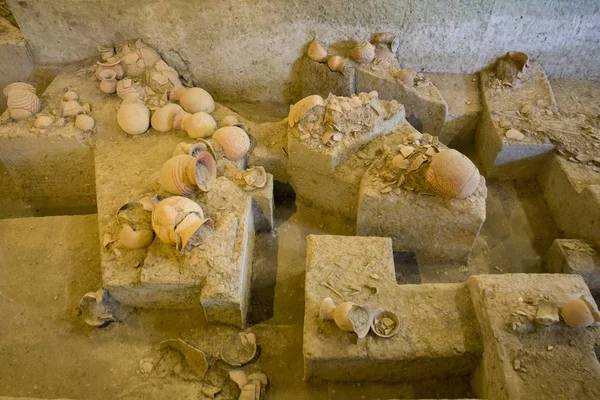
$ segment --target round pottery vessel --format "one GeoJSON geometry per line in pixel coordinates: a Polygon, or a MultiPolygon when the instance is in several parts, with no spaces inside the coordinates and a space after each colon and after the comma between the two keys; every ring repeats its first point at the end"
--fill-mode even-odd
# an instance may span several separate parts
{"type": "Polygon", "coordinates": [[[84,112],[82,105],[77,101],[75,100],[71,100],[67,101],[63,101],[62,104],[62,116],[64,117],[75,116],[84,112]]]}
{"type": "Polygon", "coordinates": [[[205,90],[197,87],[191,88],[187,88],[182,86],[178,86],[173,88],[170,94],[171,100],[179,101],[184,110],[190,113],[204,112],[209,114],[213,112],[215,108],[214,100],[210,94],[205,90]]]}
{"type": "Polygon", "coordinates": [[[227,159],[231,161],[237,161],[245,157],[250,147],[250,140],[248,134],[241,128],[233,126],[219,128],[213,135],[213,144],[217,144],[223,151],[227,159]]]}
{"type": "Polygon", "coordinates": [[[7,108],[12,119],[19,120],[28,118],[38,113],[42,107],[39,99],[36,94],[36,89],[32,86],[26,83],[20,82],[16,82],[6,86],[3,91],[4,94],[7,100],[7,108]]]}
{"type": "Polygon", "coordinates": [[[382,43],[387,45],[392,53],[396,52],[399,46],[400,42],[400,36],[389,32],[384,32],[382,33],[377,33],[372,36],[371,43],[382,43]]]}
{"type": "Polygon", "coordinates": [[[130,249],[142,249],[147,247],[153,242],[154,238],[154,232],[149,229],[145,229],[136,231],[129,224],[124,224],[119,235],[119,237],[116,243],[117,247],[120,247],[130,249]]]}
{"type": "Polygon", "coordinates": [[[159,60],[153,68],[147,68],[144,73],[145,81],[151,89],[159,93],[170,92],[175,86],[182,86],[179,76],[176,70],[169,66],[163,60],[159,60]]]}
{"type": "Polygon", "coordinates": [[[480,175],[476,166],[465,156],[459,152],[453,149],[449,149],[436,154],[431,158],[431,162],[426,174],[426,183],[431,190],[443,196],[459,199],[464,199],[470,196],[477,189],[480,179],[480,175]]]}
{"type": "Polygon", "coordinates": [[[380,309],[378,309],[373,312],[371,323],[371,329],[375,335],[384,338],[388,338],[393,336],[399,331],[400,327],[400,321],[398,315],[391,311],[380,309]],[[385,320],[383,319],[392,321],[393,325],[388,327],[380,321],[385,320]]]}
{"type": "Polygon", "coordinates": [[[86,131],[92,130],[95,124],[95,120],[91,117],[88,115],[84,114],[80,114],[76,116],[75,122],[75,126],[79,129],[85,132],[86,131]]]}
{"type": "Polygon", "coordinates": [[[322,320],[331,320],[334,318],[334,314],[336,307],[336,306],[331,297],[326,297],[322,302],[320,306],[319,317],[322,320]]]}
{"type": "Polygon", "coordinates": [[[327,62],[329,69],[333,72],[338,72],[343,73],[343,69],[346,61],[347,59],[340,56],[331,56],[327,62]]]}
{"type": "Polygon", "coordinates": [[[134,98],[138,98],[142,95],[141,90],[136,87],[131,79],[128,78],[118,81],[117,86],[117,96],[123,100],[134,98]]]}
{"type": "Polygon", "coordinates": [[[396,72],[395,77],[400,81],[406,86],[410,87],[414,87],[414,80],[416,77],[416,71],[412,68],[406,68],[408,69],[403,69],[396,72]]]}
{"type": "Polygon", "coordinates": [[[364,338],[368,333],[371,326],[372,313],[370,305],[359,306],[351,302],[345,302],[337,306],[333,313],[333,318],[337,326],[341,329],[348,332],[353,332],[357,334],[359,338],[364,338]]]}
{"type": "Polygon", "coordinates": [[[324,101],[322,97],[318,95],[312,95],[304,98],[300,100],[296,103],[290,107],[290,111],[288,115],[288,123],[291,128],[296,124],[301,121],[304,116],[311,110],[315,107],[320,106],[324,106],[324,101]]]}
{"type": "Polygon", "coordinates": [[[214,224],[211,219],[204,218],[204,214],[202,208],[195,202],[184,197],[174,196],[163,200],[157,204],[152,213],[152,227],[159,239],[168,245],[175,246],[181,252],[185,252],[195,245],[200,244],[204,239],[214,228],[214,224]]]}
{"type": "Polygon", "coordinates": [[[600,315],[596,309],[582,296],[581,298],[572,300],[564,304],[560,308],[560,314],[567,326],[574,328],[581,328],[588,327],[600,321],[600,315]]]}
{"type": "Polygon", "coordinates": [[[115,50],[113,47],[109,47],[101,46],[101,45],[97,47],[97,51],[99,52],[101,57],[103,61],[107,61],[109,59],[113,58],[115,54],[115,50]]]}
{"type": "Polygon", "coordinates": [[[55,117],[51,116],[41,116],[37,117],[34,123],[34,127],[39,128],[44,128],[49,126],[55,121],[55,117]]]}
{"type": "Polygon", "coordinates": [[[63,96],[63,101],[75,101],[79,99],[79,95],[74,91],[72,90],[68,90],[63,96]]]}
{"type": "Polygon", "coordinates": [[[371,62],[375,57],[375,47],[370,43],[366,41],[362,41],[356,45],[352,51],[352,58],[356,61],[363,64],[371,62]]]}
{"type": "Polygon", "coordinates": [[[172,130],[175,126],[174,122],[177,115],[184,112],[181,106],[177,104],[172,103],[168,103],[154,111],[151,120],[151,124],[154,129],[160,132],[167,132],[172,130]]]}
{"type": "Polygon", "coordinates": [[[216,179],[216,163],[213,157],[207,152],[201,152],[195,157],[185,154],[181,154],[173,157],[163,164],[159,176],[159,182],[163,189],[173,194],[184,195],[188,195],[195,192],[199,189],[204,192],[208,191],[213,180],[216,179]]]}
{"type": "Polygon", "coordinates": [[[220,125],[221,127],[230,126],[234,126],[239,123],[238,118],[232,115],[229,115],[225,117],[220,121],[220,125]]]}
{"type": "Polygon", "coordinates": [[[150,113],[145,104],[135,99],[126,99],[121,105],[117,113],[117,120],[122,130],[131,135],[138,135],[147,131],[150,124],[150,113]]]}
{"type": "Polygon", "coordinates": [[[121,61],[117,59],[111,58],[105,62],[97,62],[98,67],[95,72],[95,75],[97,79],[101,80],[101,73],[106,70],[111,70],[115,72],[115,76],[117,80],[122,80],[125,74],[123,67],[120,63],[121,61]]]}
{"type": "Polygon", "coordinates": [[[326,62],[328,57],[327,56],[327,51],[325,47],[320,43],[316,40],[313,40],[310,44],[308,48],[307,53],[308,57],[318,62],[326,62]]]}
{"type": "Polygon", "coordinates": [[[191,138],[203,138],[210,137],[217,130],[217,125],[215,121],[211,115],[207,113],[203,112],[197,112],[193,114],[188,114],[184,115],[181,121],[181,128],[186,131],[191,138]]]}
{"type": "Polygon", "coordinates": [[[105,70],[100,73],[101,82],[100,87],[101,91],[108,94],[116,93],[117,84],[116,73],[114,70],[105,70]]]}

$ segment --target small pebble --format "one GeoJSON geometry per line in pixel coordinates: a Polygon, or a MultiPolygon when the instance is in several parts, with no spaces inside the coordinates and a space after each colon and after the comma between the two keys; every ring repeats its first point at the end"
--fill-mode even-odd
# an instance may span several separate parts
{"type": "Polygon", "coordinates": [[[466,101],[467,106],[468,105],[471,105],[473,103],[470,101],[466,101]]]}
{"type": "Polygon", "coordinates": [[[506,138],[518,141],[522,141],[525,137],[525,135],[519,131],[511,128],[505,134],[505,136],[506,138]]]}
{"type": "Polygon", "coordinates": [[[550,345],[548,345],[547,348],[548,351],[552,351],[554,347],[550,345]]]}

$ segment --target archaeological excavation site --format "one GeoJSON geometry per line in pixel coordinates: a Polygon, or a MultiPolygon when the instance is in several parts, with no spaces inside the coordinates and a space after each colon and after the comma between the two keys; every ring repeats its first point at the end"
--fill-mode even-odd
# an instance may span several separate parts
{"type": "Polygon", "coordinates": [[[516,0],[271,1],[131,0],[0,0],[0,399],[365,400],[420,399],[556,400],[600,400],[600,6],[596,1],[516,0]]]}

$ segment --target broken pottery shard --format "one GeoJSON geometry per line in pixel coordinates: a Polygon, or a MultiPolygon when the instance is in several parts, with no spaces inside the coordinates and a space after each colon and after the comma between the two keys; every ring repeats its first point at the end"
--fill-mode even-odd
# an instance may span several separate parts
{"type": "Polygon", "coordinates": [[[431,157],[437,153],[437,149],[435,147],[431,147],[427,149],[425,153],[426,155],[431,157]]]}
{"type": "Polygon", "coordinates": [[[252,382],[252,381],[256,380],[260,382],[263,388],[267,386],[268,384],[268,378],[266,374],[262,372],[254,372],[256,373],[249,374],[247,377],[248,382],[252,382]]]}
{"type": "Polygon", "coordinates": [[[241,366],[251,361],[256,355],[257,350],[256,337],[253,333],[240,333],[230,337],[221,349],[221,358],[228,364],[234,366],[241,366]]]}
{"type": "Polygon", "coordinates": [[[557,304],[553,302],[545,301],[540,301],[538,308],[536,313],[535,322],[540,325],[545,325],[547,326],[555,323],[559,321],[558,308],[557,304]]]}
{"type": "Polygon", "coordinates": [[[116,241],[116,239],[112,238],[111,234],[105,233],[103,239],[103,247],[107,247],[110,243],[112,243],[116,241]]]}
{"type": "Polygon", "coordinates": [[[238,400],[260,400],[261,396],[261,385],[259,381],[256,380],[249,383],[243,387],[239,396],[238,400]]]}
{"type": "Polygon", "coordinates": [[[84,320],[87,325],[95,327],[103,327],[107,326],[111,323],[117,321],[114,311],[114,304],[108,292],[102,288],[98,290],[99,291],[86,293],[81,299],[79,304],[80,310],[80,315],[84,315],[84,320]]]}
{"type": "Polygon", "coordinates": [[[202,383],[202,387],[201,390],[202,394],[210,398],[214,399],[216,395],[220,392],[221,392],[221,389],[217,387],[204,383],[202,383]]]}
{"type": "Polygon", "coordinates": [[[243,370],[230,370],[229,373],[230,379],[236,383],[241,390],[248,382],[246,375],[243,370]]]}
{"type": "Polygon", "coordinates": [[[509,129],[505,134],[506,138],[518,141],[522,141],[525,137],[525,135],[519,131],[515,129],[509,129]]]}
{"type": "Polygon", "coordinates": [[[403,147],[400,151],[403,157],[406,158],[410,157],[410,155],[414,152],[414,148],[410,146],[405,146],[407,147],[403,147]]]}
{"type": "Polygon", "coordinates": [[[402,155],[396,155],[392,160],[392,164],[397,167],[401,169],[406,169],[410,166],[410,162],[407,158],[406,160],[402,155]]]}
{"type": "Polygon", "coordinates": [[[160,202],[161,198],[158,194],[153,196],[154,197],[146,196],[139,200],[139,202],[146,211],[152,211],[156,205],[160,202]]]}
{"type": "Polygon", "coordinates": [[[169,339],[160,343],[160,349],[163,350],[167,348],[171,348],[180,352],[184,357],[189,367],[202,379],[207,373],[209,366],[204,352],[184,341],[180,339],[169,339]]]}
{"type": "Polygon", "coordinates": [[[326,131],[323,135],[321,139],[321,141],[323,144],[327,144],[332,137],[334,136],[334,132],[330,130],[331,131],[326,131]]]}
{"type": "Polygon", "coordinates": [[[420,168],[421,166],[427,159],[422,156],[418,156],[412,163],[408,171],[414,171],[420,168]]]}

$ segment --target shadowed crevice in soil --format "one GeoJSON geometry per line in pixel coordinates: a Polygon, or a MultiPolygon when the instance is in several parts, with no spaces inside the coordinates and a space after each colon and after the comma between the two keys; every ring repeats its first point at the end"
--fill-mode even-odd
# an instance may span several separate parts
{"type": "Polygon", "coordinates": [[[412,252],[393,252],[395,270],[396,282],[399,284],[421,284],[421,277],[417,260],[416,254],[412,252]]]}

